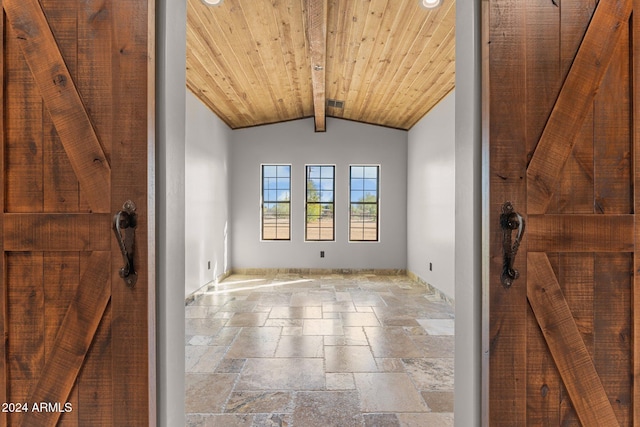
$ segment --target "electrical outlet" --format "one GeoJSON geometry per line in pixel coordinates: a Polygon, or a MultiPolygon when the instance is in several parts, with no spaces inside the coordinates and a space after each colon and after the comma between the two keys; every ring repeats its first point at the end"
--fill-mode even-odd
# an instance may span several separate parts
{"type": "Polygon", "coordinates": [[[320,257],[323,258],[325,257],[325,251],[320,251],[320,257]]]}

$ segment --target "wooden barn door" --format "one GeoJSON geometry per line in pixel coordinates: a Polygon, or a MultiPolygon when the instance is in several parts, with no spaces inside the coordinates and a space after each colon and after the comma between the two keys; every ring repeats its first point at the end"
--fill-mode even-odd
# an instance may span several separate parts
{"type": "Polygon", "coordinates": [[[640,426],[640,273],[640,229],[640,19],[631,12],[640,6],[639,0],[486,0],[484,9],[485,113],[487,126],[489,199],[487,204],[490,232],[489,282],[488,373],[488,426],[640,426]],[[513,258],[514,249],[518,249],[511,271],[507,256],[513,258]],[[518,248],[515,241],[519,232],[523,236],[518,248]]]}
{"type": "Polygon", "coordinates": [[[149,301],[147,200],[149,45],[150,25],[148,1],[138,0],[2,0],[2,27],[0,145],[0,219],[2,256],[0,260],[0,334],[6,338],[0,341],[0,426],[147,426],[150,422],[150,349],[149,301]],[[130,221],[118,223],[130,254],[133,242],[133,263],[137,276],[130,274],[128,284],[118,275],[125,262],[111,224],[115,215],[129,199],[137,208],[119,216],[130,221]]]}

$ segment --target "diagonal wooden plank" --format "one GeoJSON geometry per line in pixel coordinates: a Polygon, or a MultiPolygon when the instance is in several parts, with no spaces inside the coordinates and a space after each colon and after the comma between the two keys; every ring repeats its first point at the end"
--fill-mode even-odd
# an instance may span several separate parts
{"type": "Polygon", "coordinates": [[[527,296],[555,363],[582,425],[589,426],[619,426],[618,421],[587,349],[546,254],[539,252],[527,252],[527,296]]]}
{"type": "MultiPolygon", "coordinates": [[[[43,373],[31,393],[28,401],[32,403],[45,402],[66,402],[71,391],[109,300],[111,295],[110,268],[111,252],[93,252],[89,257],[87,266],[78,286],[77,292],[68,309],[55,340],[54,346],[43,369],[43,373]]],[[[35,412],[30,410],[21,420],[20,426],[54,426],[61,415],[60,411],[45,412],[35,412]]]]}
{"type": "Polygon", "coordinates": [[[587,215],[577,215],[547,214],[545,215],[529,215],[526,222],[527,247],[530,252],[546,252],[551,253],[564,252],[634,252],[634,215],[601,215],[597,214],[587,215]]]}
{"type": "Polygon", "coordinates": [[[325,109],[326,111],[326,80],[325,76],[327,44],[327,24],[328,6],[326,0],[307,0],[307,36],[310,53],[311,65],[312,86],[315,124],[315,132],[322,132],[326,130],[325,109]]]}
{"type": "Polygon", "coordinates": [[[14,30],[22,51],[47,108],[85,196],[89,202],[93,212],[106,213],[110,211],[110,196],[104,192],[109,188],[110,178],[110,166],[79,94],[63,58],[38,0],[3,0],[3,6],[11,26],[14,30]]]}
{"type": "Polygon", "coordinates": [[[612,0],[599,2],[590,24],[542,134],[527,170],[527,208],[529,214],[542,214],[546,212],[560,174],[572,150],[575,141],[607,69],[621,35],[621,27],[628,23],[632,7],[632,0],[612,0]]]}

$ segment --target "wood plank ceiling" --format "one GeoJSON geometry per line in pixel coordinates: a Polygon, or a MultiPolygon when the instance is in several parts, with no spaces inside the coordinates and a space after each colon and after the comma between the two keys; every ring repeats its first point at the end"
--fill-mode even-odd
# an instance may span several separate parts
{"type": "Polygon", "coordinates": [[[321,0],[225,0],[220,6],[207,6],[200,0],[187,0],[187,87],[230,127],[234,129],[315,116],[317,132],[324,130],[324,116],[334,117],[406,130],[414,125],[455,86],[455,0],[444,0],[442,7],[431,10],[422,9],[416,0],[327,0],[324,6],[321,0]],[[344,101],[343,108],[336,108],[331,100],[344,101]]]}

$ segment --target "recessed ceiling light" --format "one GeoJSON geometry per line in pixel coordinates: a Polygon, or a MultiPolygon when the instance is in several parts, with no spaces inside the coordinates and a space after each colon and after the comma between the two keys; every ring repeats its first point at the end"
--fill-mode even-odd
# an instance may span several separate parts
{"type": "Polygon", "coordinates": [[[419,4],[422,8],[429,9],[433,9],[438,7],[442,4],[442,0],[419,0],[419,4]]]}
{"type": "Polygon", "coordinates": [[[221,3],[222,5],[223,0],[202,0],[203,3],[208,6],[219,6],[221,3]]]}

